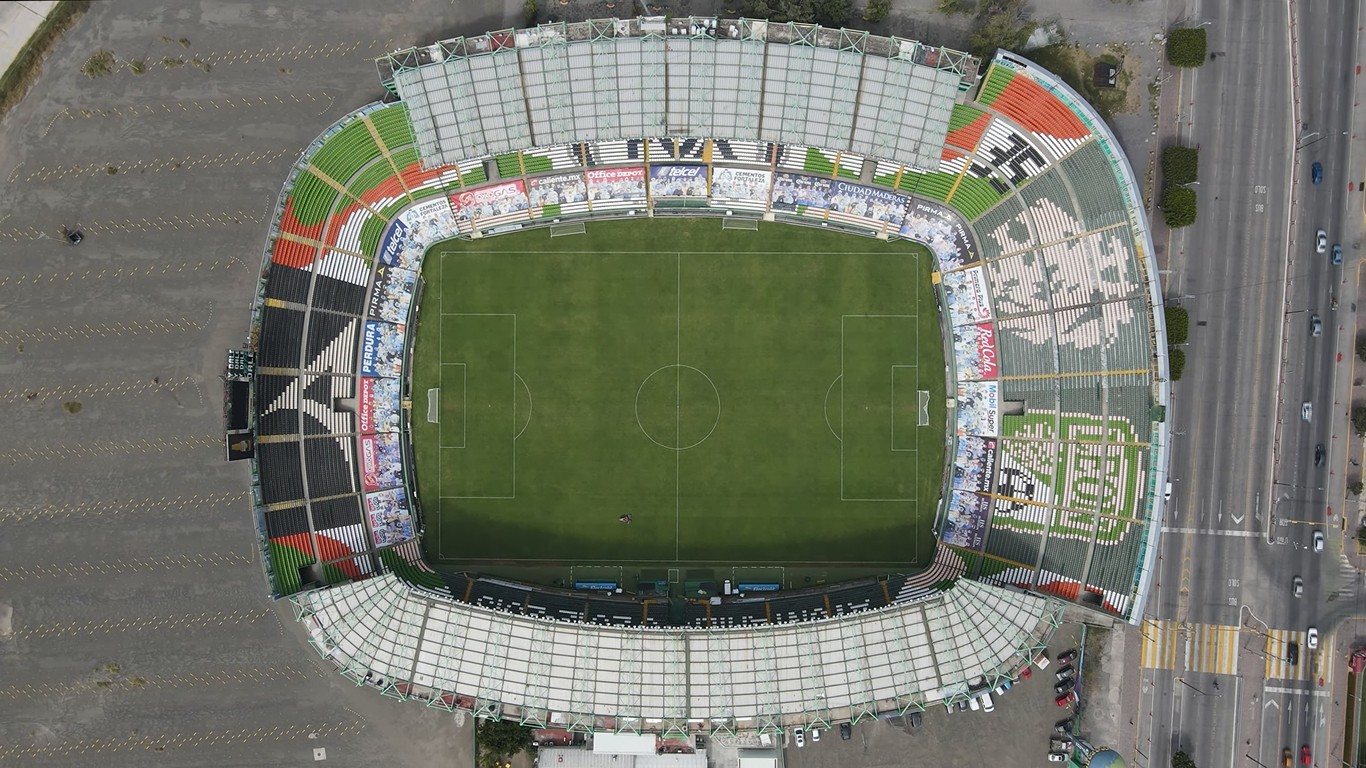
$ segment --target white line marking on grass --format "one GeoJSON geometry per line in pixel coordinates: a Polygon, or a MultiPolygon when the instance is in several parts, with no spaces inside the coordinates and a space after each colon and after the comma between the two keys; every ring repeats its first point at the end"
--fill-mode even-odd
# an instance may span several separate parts
{"type": "MultiPolygon", "coordinates": [[[[681,283],[681,252],[676,255],[676,401],[676,431],[675,448],[681,447],[681,283]]],[[[675,450],[675,560],[679,557],[680,548],[681,482],[681,450],[675,450]]]]}
{"type": "Polygon", "coordinates": [[[829,394],[834,388],[836,384],[841,384],[841,398],[842,396],[842,375],[835,378],[828,389],[823,402],[823,414],[828,428],[832,434],[838,441],[842,442],[842,438],[840,434],[836,432],[830,422],[828,415],[828,408],[829,394]]]}
{"type": "MultiPolygon", "coordinates": [[[[517,381],[521,382],[522,387],[526,392],[528,396],[529,407],[528,411],[526,424],[522,426],[521,430],[514,436],[514,442],[520,437],[529,426],[531,419],[532,413],[534,413],[534,403],[528,386],[523,378],[514,371],[514,376],[517,381]]],[[[514,401],[514,409],[515,407],[515,399],[514,401]]]]}
{"type": "MultiPolygon", "coordinates": [[[[442,362],[441,367],[443,372],[447,366],[459,366],[462,373],[462,408],[461,413],[462,435],[459,445],[446,445],[440,441],[440,427],[438,434],[438,443],[440,448],[451,448],[462,449],[466,447],[467,441],[467,424],[466,417],[468,413],[467,394],[467,364],[462,362],[450,363],[442,362]]],[[[443,378],[439,376],[439,381],[443,378]]]]}
{"type": "Polygon", "coordinates": [[[891,374],[892,385],[891,400],[891,450],[894,452],[916,452],[918,448],[897,448],[895,437],[896,407],[895,387],[896,369],[901,368],[905,368],[918,369],[918,364],[893,364],[891,374]]]}

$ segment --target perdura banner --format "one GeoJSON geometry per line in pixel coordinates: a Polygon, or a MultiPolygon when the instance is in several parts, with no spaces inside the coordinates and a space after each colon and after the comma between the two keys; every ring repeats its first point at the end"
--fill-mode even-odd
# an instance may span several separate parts
{"type": "Polygon", "coordinates": [[[707,193],[707,168],[703,165],[659,165],[650,167],[650,193],[654,196],[683,197],[705,197],[707,193]]]}
{"type": "Polygon", "coordinates": [[[980,266],[954,272],[943,273],[941,283],[952,326],[980,323],[992,319],[992,315],[989,303],[984,269],[980,266]]]}
{"type": "Polygon", "coordinates": [[[947,544],[979,551],[983,548],[985,534],[990,518],[990,501],[987,497],[963,491],[952,491],[948,502],[941,540],[947,544]]]}
{"type": "Polygon", "coordinates": [[[366,505],[374,542],[377,547],[401,543],[415,537],[414,527],[405,492],[401,487],[387,490],[366,494],[366,505]]]}
{"type": "Polygon", "coordinates": [[[368,309],[369,317],[396,323],[406,322],[415,289],[417,274],[413,271],[392,266],[381,265],[376,268],[374,288],[370,298],[368,309]]]}
{"type": "Polygon", "coordinates": [[[394,487],[402,485],[402,465],[399,438],[397,434],[389,433],[374,435],[365,435],[360,438],[361,467],[362,483],[365,491],[370,491],[394,487]]]}
{"type": "Polygon", "coordinates": [[[957,269],[977,262],[978,258],[969,236],[958,216],[945,206],[914,199],[908,205],[901,231],[902,236],[925,243],[934,254],[941,272],[957,269]]]}
{"type": "Polygon", "coordinates": [[[957,434],[993,437],[999,436],[999,382],[960,382],[957,387],[957,434]]]}
{"type": "Polygon", "coordinates": [[[996,379],[999,374],[994,327],[993,323],[981,323],[973,325],[956,326],[952,330],[954,362],[959,380],[973,380],[996,379]]]}
{"type": "Polygon", "coordinates": [[[405,330],[406,326],[379,321],[370,320],[366,322],[364,331],[361,361],[361,373],[365,376],[377,376],[397,378],[401,375],[405,330]]]}
{"type": "Polygon", "coordinates": [[[363,434],[369,434],[399,431],[401,425],[400,402],[401,379],[361,377],[359,381],[358,412],[358,430],[363,434]]]}
{"type": "Polygon", "coordinates": [[[451,196],[451,207],[456,220],[469,220],[496,217],[527,210],[529,203],[523,182],[521,180],[457,193],[451,196]]]}

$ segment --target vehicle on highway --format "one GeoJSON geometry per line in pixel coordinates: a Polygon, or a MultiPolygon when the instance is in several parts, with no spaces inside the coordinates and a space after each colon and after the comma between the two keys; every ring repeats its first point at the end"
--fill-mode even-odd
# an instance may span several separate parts
{"type": "Polygon", "coordinates": [[[1299,576],[1295,576],[1292,583],[1292,586],[1294,597],[1299,598],[1303,596],[1303,579],[1299,576]]]}
{"type": "Polygon", "coordinates": [[[1283,768],[1292,768],[1293,763],[1292,750],[1288,747],[1284,747],[1282,754],[1282,764],[1283,768]]]}
{"type": "Polygon", "coordinates": [[[805,746],[805,732],[803,727],[799,726],[793,729],[793,735],[795,743],[798,748],[801,748],[805,746]]]}
{"type": "Polygon", "coordinates": [[[1328,241],[1326,231],[1322,229],[1318,229],[1316,235],[1316,252],[1320,254],[1326,253],[1328,248],[1328,241]]]}
{"type": "Polygon", "coordinates": [[[1309,650],[1317,650],[1319,639],[1319,634],[1317,628],[1313,627],[1309,627],[1306,634],[1306,644],[1309,650]]]}
{"type": "Polygon", "coordinates": [[[1286,658],[1286,662],[1293,666],[1297,665],[1299,660],[1299,647],[1298,643],[1292,641],[1287,644],[1286,658]]]}
{"type": "MultiPolygon", "coordinates": [[[[839,729],[841,740],[850,740],[852,732],[850,723],[840,723],[839,729]]],[[[919,712],[913,712],[910,719],[911,727],[918,727],[921,718],[919,712]]]]}
{"type": "Polygon", "coordinates": [[[812,743],[816,743],[820,741],[820,730],[816,728],[812,728],[810,733],[812,743]]]}
{"type": "Polygon", "coordinates": [[[1318,444],[1315,449],[1314,458],[1314,462],[1315,466],[1322,466],[1325,459],[1325,449],[1323,444],[1318,444]]]}
{"type": "Polygon", "coordinates": [[[1311,335],[1314,337],[1320,337],[1322,334],[1322,322],[1321,317],[1317,314],[1312,314],[1310,320],[1311,335]]]}
{"type": "Polygon", "coordinates": [[[1341,266],[1343,262],[1343,253],[1340,244],[1334,244],[1332,250],[1332,264],[1336,266],[1341,266]]]}
{"type": "Polygon", "coordinates": [[[1303,421],[1308,422],[1312,421],[1312,403],[1306,401],[1302,403],[1301,416],[1303,421]]]}
{"type": "Polygon", "coordinates": [[[1307,744],[1303,744],[1301,750],[1301,765],[1308,766],[1312,764],[1312,754],[1310,746],[1307,744]]]}
{"type": "Polygon", "coordinates": [[[1317,530],[1313,532],[1312,540],[1314,552],[1319,553],[1324,550],[1325,540],[1324,535],[1322,531],[1317,530]]]}
{"type": "Polygon", "coordinates": [[[1321,183],[1322,179],[1322,166],[1321,162],[1314,162],[1312,165],[1312,183],[1316,185],[1321,183]]]}
{"type": "Polygon", "coordinates": [[[1165,483],[1164,492],[1164,501],[1169,501],[1171,497],[1172,491],[1172,483],[1169,481],[1165,483]]]}

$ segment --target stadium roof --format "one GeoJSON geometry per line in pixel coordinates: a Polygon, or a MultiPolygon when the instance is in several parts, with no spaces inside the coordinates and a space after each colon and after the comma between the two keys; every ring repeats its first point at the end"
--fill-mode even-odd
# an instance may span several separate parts
{"type": "Polygon", "coordinates": [[[696,728],[773,731],[792,724],[824,724],[923,707],[929,703],[966,697],[969,685],[981,678],[992,685],[1031,661],[1061,620],[1062,602],[964,580],[926,600],[814,622],[728,630],[605,627],[521,616],[479,608],[426,593],[391,574],[361,582],[303,593],[290,598],[308,625],[314,646],[359,681],[401,690],[402,695],[439,700],[446,692],[478,692],[473,710],[540,726],[554,725],[582,729],[687,733],[696,728]]]}
{"type": "Polygon", "coordinates": [[[976,71],[976,61],[961,53],[896,38],[873,37],[863,32],[749,20],[685,19],[666,21],[661,17],[559,24],[448,41],[396,53],[383,60],[391,70],[392,85],[410,109],[423,159],[432,167],[537,146],[640,136],[695,136],[799,144],[899,160],[921,168],[933,168],[938,163],[956,94],[976,71]]]}

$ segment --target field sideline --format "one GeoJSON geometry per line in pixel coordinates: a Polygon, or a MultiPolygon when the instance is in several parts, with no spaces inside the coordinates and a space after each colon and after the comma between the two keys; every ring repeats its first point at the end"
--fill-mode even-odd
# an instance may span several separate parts
{"type": "Polygon", "coordinates": [[[871,573],[925,566],[933,552],[932,524],[944,466],[944,361],[927,251],[918,245],[766,223],[759,232],[723,230],[716,220],[591,222],[585,235],[552,238],[543,230],[439,247],[429,253],[414,358],[413,410],[418,482],[429,558],[441,566],[607,564],[645,567],[767,565],[862,568],[871,573]],[[921,390],[929,390],[929,426],[918,426],[921,390]],[[436,424],[427,422],[430,389],[439,389],[436,424]]]}

